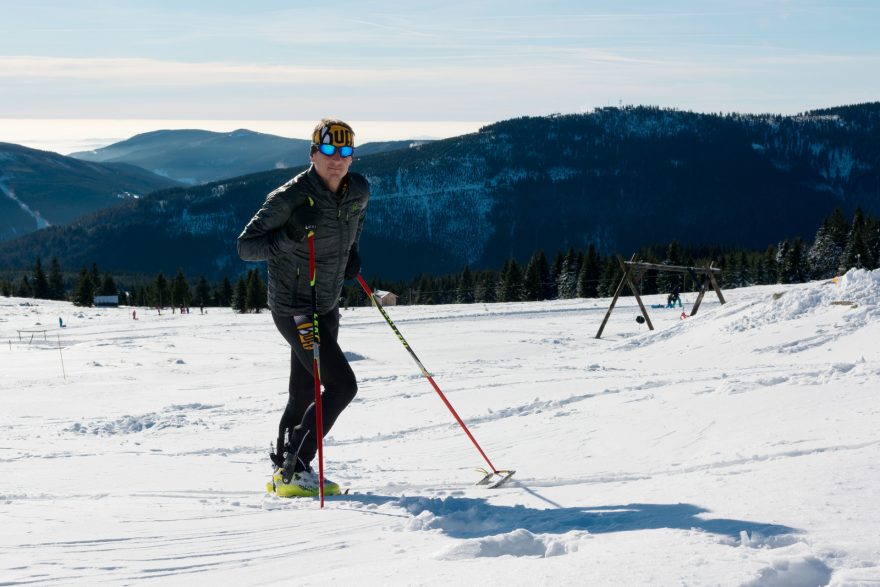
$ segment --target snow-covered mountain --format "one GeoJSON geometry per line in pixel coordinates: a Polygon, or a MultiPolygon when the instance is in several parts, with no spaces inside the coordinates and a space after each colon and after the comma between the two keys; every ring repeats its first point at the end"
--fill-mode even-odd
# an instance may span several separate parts
{"type": "Polygon", "coordinates": [[[473,134],[402,153],[374,156],[360,168],[370,177],[377,195],[370,218],[369,233],[435,249],[439,259],[451,259],[444,270],[458,270],[463,264],[499,266],[511,255],[524,262],[539,247],[551,251],[594,246],[602,253],[631,252],[643,245],[677,239],[684,242],[763,248],[786,237],[811,238],[823,217],[835,207],[880,211],[880,102],[792,116],[712,115],[653,108],[606,108],[587,114],[514,119],[490,125],[473,134]]]}
{"type": "MultiPolygon", "coordinates": [[[[837,206],[849,213],[860,205],[867,213],[880,214],[880,102],[794,116],[712,115],[651,108],[602,109],[589,114],[514,119],[484,127],[480,132],[388,152],[359,156],[352,168],[370,178],[373,193],[361,248],[367,273],[390,279],[461,270],[466,263],[474,267],[499,267],[512,256],[524,262],[538,249],[553,252],[593,244],[601,254],[632,252],[643,246],[677,239],[683,243],[761,248],[795,236],[811,239],[824,218],[837,206]]],[[[36,257],[58,256],[64,266],[98,265],[111,271],[167,273],[182,267],[187,274],[219,278],[236,275],[246,268],[235,256],[234,239],[262,202],[266,194],[303,168],[290,168],[160,193],[79,222],[75,227],[55,229],[0,247],[0,268],[31,268],[36,257]],[[134,233],[148,236],[149,248],[133,254],[122,246],[134,233]]]]}
{"type": "Polygon", "coordinates": [[[158,189],[179,185],[179,183],[153,174],[138,167],[121,163],[88,163],[53,153],[0,142],[0,242],[57,224],[65,224],[81,216],[113,205],[121,200],[143,196],[158,189]]]}
{"type": "MultiPolygon", "coordinates": [[[[303,166],[309,163],[309,140],[288,138],[242,129],[229,132],[216,132],[194,129],[190,130],[161,130],[140,134],[123,141],[96,150],[72,153],[70,157],[93,162],[119,162],[132,164],[189,185],[200,184],[269,170],[303,166]]],[[[413,141],[390,141],[364,144],[358,147],[358,156],[406,147],[413,141]]]]}
{"type": "Polygon", "coordinates": [[[594,338],[609,299],[479,305],[394,307],[387,310],[497,468],[516,468],[515,482],[494,491],[472,485],[485,463],[377,312],[368,306],[342,312],[340,339],[359,381],[359,394],[331,431],[325,446],[327,475],[352,491],[326,501],[278,499],[262,491],[271,469],[267,454],[286,398],[290,352],[267,314],[236,315],[227,310],[179,315],[131,308],[81,309],[59,302],[0,298],[0,520],[0,578],[8,584],[185,584],[482,585],[874,585],[880,582],[880,442],[876,433],[880,401],[880,271],[854,270],[836,281],[744,288],[726,292],[727,305],[706,297],[698,315],[681,320],[680,310],[650,309],[656,331],[637,324],[633,298],[621,299],[601,339],[594,338]]]}

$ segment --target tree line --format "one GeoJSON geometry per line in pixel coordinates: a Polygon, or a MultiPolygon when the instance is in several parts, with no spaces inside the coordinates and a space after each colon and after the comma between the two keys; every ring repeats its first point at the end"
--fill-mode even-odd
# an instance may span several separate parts
{"type": "MultiPolygon", "coordinates": [[[[697,267],[712,263],[722,270],[718,284],[726,289],[755,285],[781,283],[798,283],[816,279],[827,279],[855,268],[876,269],[880,263],[880,218],[867,216],[859,209],[849,221],[839,208],[824,219],[811,245],[799,237],[784,240],[761,251],[729,247],[684,245],[677,241],[643,247],[635,253],[638,260],[651,263],[697,267]]],[[[556,252],[551,263],[543,250],[536,251],[524,266],[511,257],[500,269],[471,270],[467,265],[458,273],[436,276],[425,274],[408,281],[371,280],[371,288],[397,293],[399,304],[480,303],[606,297],[613,296],[622,274],[616,255],[601,256],[591,244],[584,250],[570,249],[556,252]]],[[[650,269],[638,285],[642,294],[668,293],[675,287],[684,292],[697,290],[701,286],[691,278],[650,269]]],[[[343,296],[345,304],[351,306],[369,303],[359,287],[346,285],[343,296]]],[[[631,295],[626,288],[622,295],[631,295]]]]}
{"type": "MultiPolygon", "coordinates": [[[[868,216],[858,209],[849,220],[839,208],[824,219],[810,245],[799,237],[784,240],[761,251],[729,247],[684,245],[677,241],[643,247],[635,254],[640,261],[679,266],[703,266],[711,262],[722,271],[718,283],[725,289],[764,284],[805,282],[814,279],[827,279],[855,268],[876,269],[880,263],[880,218],[868,216]]],[[[551,262],[543,250],[536,251],[524,266],[512,257],[499,269],[472,270],[468,265],[457,273],[435,276],[425,273],[412,280],[390,281],[374,278],[370,280],[372,289],[391,291],[398,295],[398,304],[481,303],[605,297],[613,295],[622,274],[615,255],[602,255],[591,245],[582,250],[557,251],[551,262]]],[[[14,279],[0,279],[0,295],[69,301],[80,306],[92,306],[96,295],[117,295],[121,305],[157,308],[231,307],[240,312],[259,312],[266,307],[266,286],[262,269],[255,268],[240,276],[234,286],[228,277],[212,285],[201,275],[193,288],[180,268],[170,281],[161,271],[153,278],[115,278],[109,273],[102,273],[94,262],[91,268],[84,267],[74,276],[64,274],[57,258],[52,258],[47,274],[38,258],[32,271],[14,279]]],[[[697,290],[700,285],[688,277],[649,269],[639,284],[642,294],[667,293],[675,287],[684,292],[697,290]]],[[[347,307],[369,304],[363,291],[357,285],[345,285],[340,302],[347,307]]]]}
{"type": "Polygon", "coordinates": [[[22,274],[16,279],[0,279],[0,294],[6,296],[69,301],[78,306],[88,307],[94,305],[95,296],[117,296],[120,305],[155,308],[160,310],[168,308],[213,307],[232,307],[241,312],[258,312],[266,307],[266,286],[259,270],[253,269],[240,277],[234,287],[227,276],[219,283],[210,284],[204,276],[200,276],[193,287],[180,268],[171,280],[160,271],[152,280],[144,277],[123,278],[115,277],[110,272],[102,273],[95,262],[90,268],[84,267],[76,275],[64,274],[57,258],[52,258],[48,274],[43,268],[42,260],[37,258],[32,272],[22,274]]]}

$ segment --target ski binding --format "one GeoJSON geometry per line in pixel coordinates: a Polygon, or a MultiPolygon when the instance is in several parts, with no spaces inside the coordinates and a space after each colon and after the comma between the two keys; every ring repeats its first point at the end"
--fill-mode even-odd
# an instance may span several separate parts
{"type": "Polygon", "coordinates": [[[477,470],[484,474],[484,477],[475,484],[478,485],[484,485],[491,489],[500,487],[508,482],[516,472],[515,470],[503,470],[491,471],[491,472],[481,468],[477,470]]]}

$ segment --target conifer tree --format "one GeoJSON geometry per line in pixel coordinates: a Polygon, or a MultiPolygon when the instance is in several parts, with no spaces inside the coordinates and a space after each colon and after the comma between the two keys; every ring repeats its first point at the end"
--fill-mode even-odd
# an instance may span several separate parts
{"type": "Polygon", "coordinates": [[[497,275],[494,285],[495,289],[495,297],[496,301],[500,302],[504,301],[503,296],[502,288],[502,284],[505,278],[508,268],[509,259],[505,261],[497,275]]]}
{"type": "Polygon", "coordinates": [[[746,287],[754,284],[753,277],[753,273],[748,256],[745,251],[741,251],[739,257],[739,283],[741,287],[746,287]]]}
{"type": "Polygon", "coordinates": [[[476,281],[475,294],[475,301],[483,303],[492,303],[496,301],[496,285],[497,281],[494,270],[484,270],[479,276],[476,281]]]}
{"type": "Polygon", "coordinates": [[[746,285],[745,276],[748,267],[743,267],[743,259],[737,252],[731,252],[727,257],[726,269],[729,275],[729,287],[734,288],[743,287],[746,285]]]}
{"type": "Polygon", "coordinates": [[[182,307],[188,307],[191,302],[191,294],[189,285],[181,268],[179,268],[171,284],[171,306],[175,308],[182,307]]]}
{"type": "Polygon", "coordinates": [[[599,297],[609,297],[613,296],[621,278],[621,272],[616,258],[612,257],[608,257],[604,265],[599,285],[599,297]]]}
{"type": "Polygon", "coordinates": [[[474,275],[474,303],[482,303],[486,302],[486,293],[484,285],[484,275],[485,271],[479,272],[474,275]]]}
{"type": "Polygon", "coordinates": [[[361,305],[361,293],[362,291],[360,287],[345,285],[344,290],[345,307],[356,307],[361,305]]]}
{"type": "Polygon", "coordinates": [[[598,296],[598,289],[600,274],[600,260],[593,244],[590,244],[587,251],[579,276],[577,293],[578,297],[589,298],[594,298],[598,296]]]}
{"type": "Polygon", "coordinates": [[[558,274],[556,278],[557,290],[557,295],[559,299],[570,299],[575,297],[577,292],[577,275],[576,271],[577,259],[574,249],[570,248],[564,257],[558,274]]]}
{"type": "Polygon", "coordinates": [[[763,266],[765,274],[766,284],[773,284],[778,283],[780,279],[779,270],[779,264],[777,260],[778,255],[776,248],[771,245],[769,245],[765,251],[763,258],[763,266]]]}
{"type": "Polygon", "coordinates": [[[560,297],[558,289],[558,278],[561,273],[566,254],[561,251],[557,251],[553,262],[549,268],[548,275],[548,294],[546,299],[556,299],[560,297]]]}
{"type": "MultiPolygon", "coordinates": [[[[677,240],[673,240],[669,244],[666,249],[665,255],[663,259],[663,264],[680,266],[684,263],[682,258],[683,254],[681,245],[677,240]]],[[[661,271],[658,275],[656,283],[657,291],[665,293],[671,292],[673,285],[677,281],[677,276],[665,271],[661,271]]]]}
{"type": "Polygon", "coordinates": [[[33,288],[30,280],[27,275],[23,275],[20,280],[17,288],[15,292],[16,297],[20,297],[27,298],[33,297],[33,288]]]}
{"type": "Polygon", "coordinates": [[[803,241],[800,237],[797,237],[789,244],[786,240],[784,249],[785,249],[780,273],[782,278],[782,283],[800,283],[807,280],[809,272],[806,257],[806,248],[803,241]]]}
{"type": "MultiPolygon", "coordinates": [[[[524,299],[530,301],[535,301],[545,299],[545,294],[544,285],[542,282],[540,264],[543,257],[543,251],[538,251],[532,255],[527,265],[523,281],[523,291],[524,299]]],[[[544,263],[546,267],[546,258],[544,258],[544,263]]]]}
{"type": "MultiPolygon", "coordinates": [[[[696,286],[690,274],[687,273],[677,276],[681,289],[682,293],[696,290],[696,286]]],[[[681,260],[681,265],[687,267],[696,267],[697,264],[692,256],[688,252],[683,249],[681,260]]]]}
{"type": "Polygon", "coordinates": [[[39,299],[50,299],[50,289],[48,280],[42,266],[41,258],[37,258],[33,272],[32,289],[33,297],[39,299]]]}
{"type": "Polygon", "coordinates": [[[536,262],[541,285],[543,289],[542,295],[539,299],[544,300],[556,298],[556,291],[555,282],[552,278],[551,280],[550,269],[547,258],[543,249],[542,249],[537,252],[538,257],[536,262]]]}
{"type": "Polygon", "coordinates": [[[436,303],[435,300],[432,280],[430,275],[426,273],[423,273],[420,278],[417,286],[416,287],[416,303],[420,305],[432,305],[436,303]]]}
{"type": "Polygon", "coordinates": [[[439,298],[437,299],[437,303],[445,304],[450,303],[455,303],[456,296],[458,288],[458,284],[460,277],[453,274],[441,276],[439,280],[440,284],[439,288],[434,287],[439,290],[439,298]]]}
{"type": "Polygon", "coordinates": [[[211,291],[209,284],[204,276],[200,276],[195,291],[194,301],[201,308],[210,305],[211,291]]]}
{"type": "Polygon", "coordinates": [[[474,279],[468,265],[466,264],[459,279],[455,297],[455,303],[474,303],[474,279]]]}
{"type": "Polygon", "coordinates": [[[790,255],[790,242],[786,239],[779,243],[778,247],[776,249],[775,258],[777,269],[778,283],[790,283],[788,280],[790,276],[786,269],[786,260],[790,255]]]}
{"type": "Polygon", "coordinates": [[[50,270],[48,278],[49,288],[49,298],[55,300],[63,300],[65,296],[65,289],[60,264],[57,257],[53,257],[50,266],[50,270]]]}
{"type": "Polygon", "coordinates": [[[247,312],[247,283],[244,276],[240,276],[235,287],[231,302],[234,310],[239,313],[243,313],[247,312]]]}
{"type": "Polygon", "coordinates": [[[234,289],[228,277],[224,276],[217,301],[219,307],[227,307],[231,306],[234,294],[234,289]]]}
{"type": "Polygon", "coordinates": [[[94,287],[96,292],[99,288],[102,282],[101,276],[97,264],[93,261],[91,272],[92,283],[94,287]]]}
{"type": "Polygon", "coordinates": [[[876,217],[871,217],[866,219],[865,234],[865,238],[868,249],[871,255],[872,264],[865,266],[870,269],[876,269],[880,264],[880,218],[876,217]]]}
{"type": "Polygon", "coordinates": [[[515,258],[510,258],[506,264],[499,281],[499,294],[498,298],[500,302],[522,301],[523,297],[522,288],[523,277],[522,268],[515,258]]]}
{"type": "Polygon", "coordinates": [[[150,306],[150,302],[148,290],[147,286],[141,285],[136,289],[134,305],[144,307],[150,306]]]}
{"type": "Polygon", "coordinates": [[[754,277],[755,283],[761,285],[769,283],[766,268],[764,255],[756,257],[754,267],[754,277]]]}
{"type": "Polygon", "coordinates": [[[162,272],[159,272],[154,281],[152,289],[152,305],[159,309],[164,309],[167,305],[172,303],[169,286],[167,280],[162,272]]]}
{"type": "Polygon", "coordinates": [[[260,314],[261,309],[265,308],[267,301],[266,286],[261,274],[260,270],[255,268],[249,272],[246,284],[246,309],[260,314]]]}
{"type": "Polygon", "coordinates": [[[115,282],[112,276],[108,272],[100,283],[102,284],[98,290],[98,295],[107,296],[118,295],[117,287],[115,282]]]}
{"type": "Polygon", "coordinates": [[[73,302],[76,306],[90,307],[94,304],[95,286],[91,273],[84,267],[80,271],[79,277],[74,289],[73,302]]]}
{"type": "Polygon", "coordinates": [[[740,271],[738,259],[735,254],[731,253],[723,256],[721,260],[721,267],[722,271],[721,276],[721,280],[725,288],[731,289],[739,287],[740,275],[740,271]]]}
{"type": "Polygon", "coordinates": [[[851,228],[847,238],[846,245],[840,259],[839,270],[841,274],[852,268],[864,268],[873,266],[873,258],[867,244],[866,231],[866,224],[863,212],[858,208],[854,215],[851,228]]]}
{"type": "Polygon", "coordinates": [[[846,243],[849,230],[849,224],[844,217],[842,212],[838,207],[825,219],[817,232],[813,244],[810,248],[807,255],[811,277],[815,279],[826,279],[836,275],[846,243]]]}

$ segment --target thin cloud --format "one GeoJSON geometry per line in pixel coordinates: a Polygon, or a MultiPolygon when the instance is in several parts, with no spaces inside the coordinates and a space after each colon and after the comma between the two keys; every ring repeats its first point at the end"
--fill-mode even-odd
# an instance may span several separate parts
{"type": "Polygon", "coordinates": [[[428,69],[419,65],[423,60],[409,60],[403,65],[389,65],[385,67],[319,67],[276,64],[251,64],[228,62],[191,62],[138,58],[85,58],[18,56],[0,57],[0,79],[38,79],[50,81],[77,80],[97,80],[156,85],[204,85],[236,83],[285,84],[295,81],[300,84],[311,83],[339,83],[341,79],[347,84],[361,83],[372,85],[389,82],[461,78],[471,83],[476,75],[492,80],[511,74],[515,80],[523,69],[541,68],[549,72],[558,70],[587,69],[592,65],[604,66],[628,66],[655,70],[659,68],[682,69],[684,64],[667,61],[624,56],[610,51],[579,48],[516,50],[514,60],[500,49],[493,55],[463,53],[447,59],[448,65],[436,65],[428,69]]]}
{"type": "Polygon", "coordinates": [[[402,74],[393,70],[350,68],[311,67],[267,64],[256,65],[222,62],[186,62],[137,58],[76,58],[27,56],[23,57],[0,57],[0,77],[6,78],[63,80],[67,79],[121,81],[134,83],[204,85],[223,83],[289,83],[293,78],[303,83],[310,81],[325,82],[338,82],[342,75],[349,82],[380,81],[399,78],[402,74]]]}
{"type": "Polygon", "coordinates": [[[851,64],[868,63],[880,61],[880,55],[861,55],[857,56],[853,55],[817,54],[796,54],[796,55],[762,56],[741,59],[742,62],[766,65],[796,65],[813,66],[821,64],[851,64]]]}

